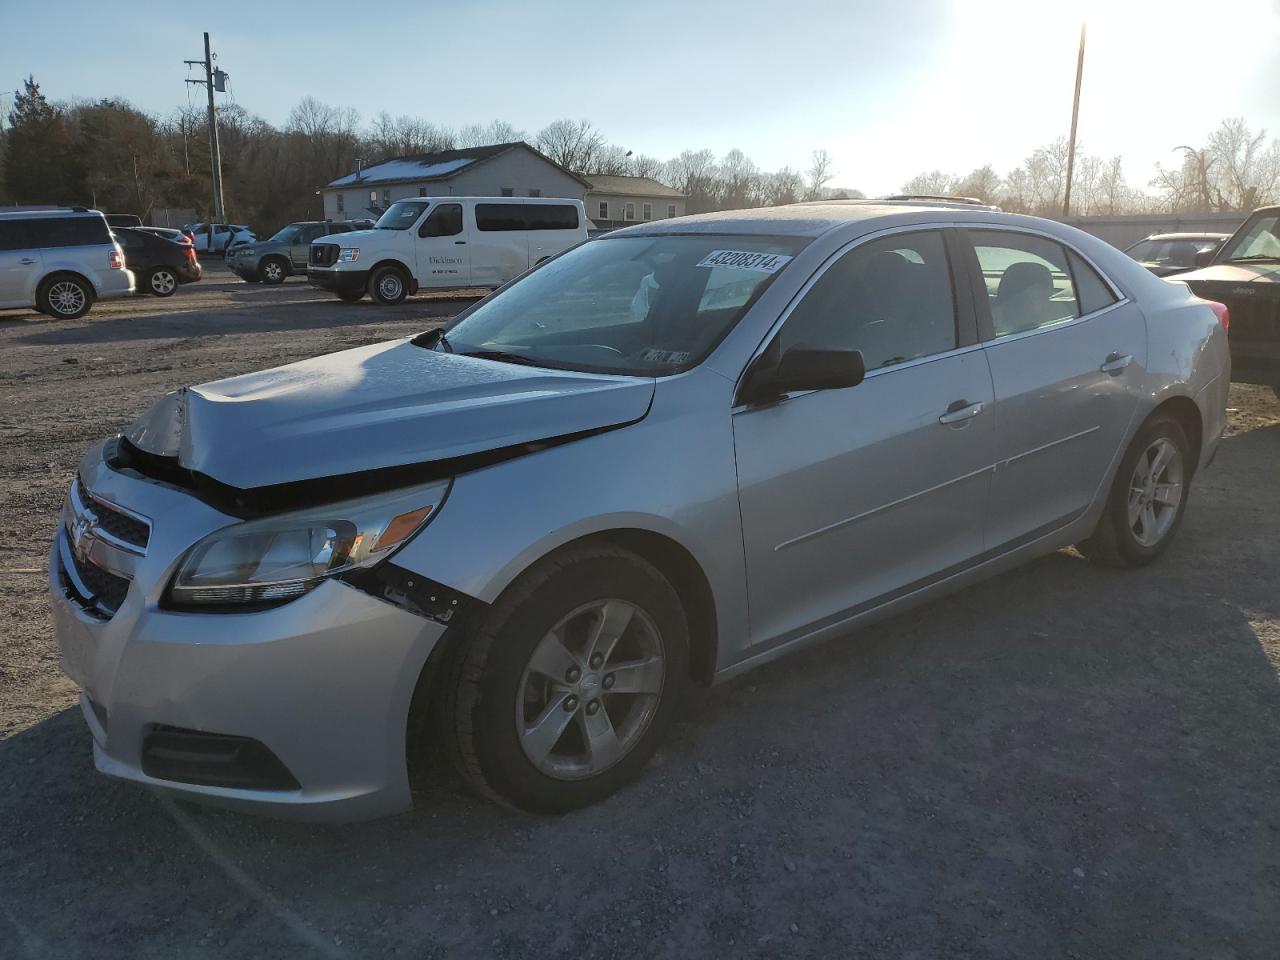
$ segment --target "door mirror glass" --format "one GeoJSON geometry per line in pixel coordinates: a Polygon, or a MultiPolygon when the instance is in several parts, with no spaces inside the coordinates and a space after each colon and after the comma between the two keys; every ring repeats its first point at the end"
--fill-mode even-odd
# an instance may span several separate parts
{"type": "Polygon", "coordinates": [[[1210,265],[1214,258],[1216,250],[1212,249],[1205,249],[1197,252],[1195,256],[1194,261],[1196,267],[1205,267],[1210,265]]]}
{"type": "Polygon", "coordinates": [[[811,349],[801,344],[786,351],[774,366],[769,364],[769,350],[761,358],[761,362],[753,371],[744,390],[744,400],[749,403],[762,403],[769,402],[791,392],[848,388],[860,384],[866,375],[863,354],[857,350],[831,349],[811,349]]]}

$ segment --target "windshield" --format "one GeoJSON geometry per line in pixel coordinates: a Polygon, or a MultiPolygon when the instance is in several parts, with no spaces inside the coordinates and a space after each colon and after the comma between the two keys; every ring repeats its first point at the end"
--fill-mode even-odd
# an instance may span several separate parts
{"type": "Polygon", "coordinates": [[[448,341],[455,353],[495,354],[500,359],[565,369],[649,376],[671,374],[699,363],[806,242],[797,238],[669,235],[607,238],[588,242],[552,261],[481,304],[448,330],[448,341]]]}
{"type": "Polygon", "coordinates": [[[301,227],[294,225],[287,225],[270,238],[270,242],[280,242],[289,243],[294,242],[300,232],[301,227]]]}
{"type": "Polygon", "coordinates": [[[1214,250],[1220,241],[1209,239],[1181,238],[1179,239],[1151,239],[1142,241],[1129,248],[1126,252],[1131,258],[1145,264],[1176,267],[1194,267],[1196,254],[1204,250],[1214,250]]]}
{"type": "Polygon", "coordinates": [[[1280,260],[1280,214],[1273,213],[1264,216],[1260,216],[1248,223],[1227,245],[1219,260],[1280,260]]]}
{"type": "Polygon", "coordinates": [[[375,224],[375,229],[407,230],[414,224],[429,204],[428,200],[408,200],[397,202],[391,205],[375,224]]]}

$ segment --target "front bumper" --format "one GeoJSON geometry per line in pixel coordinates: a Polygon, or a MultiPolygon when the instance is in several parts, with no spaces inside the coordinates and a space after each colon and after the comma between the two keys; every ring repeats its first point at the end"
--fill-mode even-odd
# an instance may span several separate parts
{"type": "Polygon", "coordinates": [[[331,268],[308,267],[307,275],[309,284],[338,293],[353,293],[366,290],[368,277],[368,270],[338,270],[331,268]]]}
{"type": "Polygon", "coordinates": [[[93,737],[95,765],[102,772],[195,799],[290,818],[333,821],[364,819],[407,809],[411,804],[406,757],[406,736],[410,705],[418,676],[445,627],[334,580],[283,606],[243,613],[188,613],[162,609],[159,601],[173,569],[198,528],[215,529],[230,520],[179,491],[119,474],[102,465],[81,472],[93,493],[152,519],[152,536],[145,555],[137,560],[125,599],[109,620],[89,613],[68,594],[62,579],[67,534],[60,524],[50,563],[50,591],[63,671],[83,690],[82,709],[93,737]],[[158,727],[256,740],[274,755],[297,783],[297,789],[267,789],[185,782],[148,775],[145,746],[158,727]]]}
{"type": "Polygon", "coordinates": [[[227,257],[226,264],[231,271],[243,279],[248,280],[258,280],[261,257],[227,257]]]}

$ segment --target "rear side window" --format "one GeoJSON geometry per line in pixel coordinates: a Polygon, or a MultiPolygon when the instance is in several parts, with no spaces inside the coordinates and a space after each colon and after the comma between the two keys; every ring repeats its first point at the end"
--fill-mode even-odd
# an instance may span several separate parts
{"type": "Polygon", "coordinates": [[[957,345],[956,317],[950,270],[941,233],[933,231],[892,236],[858,246],[841,257],[814,284],[789,316],[780,334],[782,351],[798,346],[861,351],[868,371],[955,349],[957,345]]]}
{"type": "Polygon", "coordinates": [[[27,222],[19,220],[0,220],[0,250],[15,250],[29,248],[34,246],[29,237],[27,227],[27,222]]]}
{"type": "Polygon", "coordinates": [[[84,216],[82,217],[50,218],[41,218],[28,221],[28,227],[34,246],[43,247],[64,247],[86,245],[109,244],[111,240],[105,220],[96,216],[84,216]]]}
{"type": "Polygon", "coordinates": [[[145,241],[142,237],[127,230],[120,230],[114,234],[115,240],[127,251],[141,251],[145,245],[145,241]]]}
{"type": "Polygon", "coordinates": [[[1044,328],[1080,316],[1075,289],[1064,248],[1056,242],[1033,235],[1009,232],[975,230],[970,232],[990,305],[994,336],[999,337],[1044,328]]]}
{"type": "Polygon", "coordinates": [[[463,213],[461,204],[451,203],[444,203],[436,206],[424,221],[419,230],[419,237],[445,237],[459,235],[463,229],[463,213]]]}
{"type": "Polygon", "coordinates": [[[1118,301],[1116,297],[1093,268],[1072,250],[1068,254],[1076,289],[1076,293],[1081,314],[1086,315],[1100,310],[1118,301]]]}
{"type": "Polygon", "coordinates": [[[578,209],[572,205],[561,205],[539,204],[525,206],[527,229],[534,230],[548,230],[577,229],[579,225],[578,209]]]}
{"type": "Polygon", "coordinates": [[[519,204],[498,203],[476,204],[476,216],[477,228],[482,231],[512,231],[525,230],[524,206],[519,204]]]}
{"type": "Polygon", "coordinates": [[[482,231],[541,230],[555,230],[578,229],[580,221],[577,207],[570,204],[527,204],[488,203],[476,205],[477,228],[482,231]]]}

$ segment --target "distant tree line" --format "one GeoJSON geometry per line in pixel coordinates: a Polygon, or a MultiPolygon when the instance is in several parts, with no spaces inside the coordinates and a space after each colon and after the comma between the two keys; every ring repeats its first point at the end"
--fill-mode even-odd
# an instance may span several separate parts
{"type": "MultiPolygon", "coordinates": [[[[319,187],[353,170],[358,157],[368,165],[393,157],[525,139],[561,165],[580,173],[650,176],[685,193],[689,213],[790,203],[808,199],[864,196],[858,190],[834,187],[835,165],[826,150],[813,150],[807,168],[765,171],[737,148],[719,157],[710,150],[687,150],[665,161],[611,144],[590,121],[556,120],[532,134],[502,119],[455,129],[415,117],[378,113],[367,125],[353,109],[328,105],[308,96],[296,105],[280,128],[232,103],[219,108],[219,131],[228,219],[269,231],[288,221],[320,216],[319,187]]],[[[140,111],[121,99],[51,103],[33,78],[27,78],[0,132],[0,203],[81,204],[148,217],[159,207],[191,208],[207,218],[211,212],[210,167],[205,110],[186,106],[163,118],[140,111]]],[[[1159,170],[1147,190],[1126,183],[1119,156],[1106,160],[1079,152],[1073,184],[1073,213],[1182,212],[1245,209],[1276,198],[1280,188],[1280,143],[1234,119],[1225,121],[1202,147],[1180,146],[1180,163],[1159,170]]],[[[1067,160],[1064,139],[1034,151],[1022,165],[1002,177],[988,165],[961,176],[935,171],[916,176],[903,185],[903,192],[956,194],[976,197],[1012,210],[1054,215],[1060,212],[1067,160]]]]}

